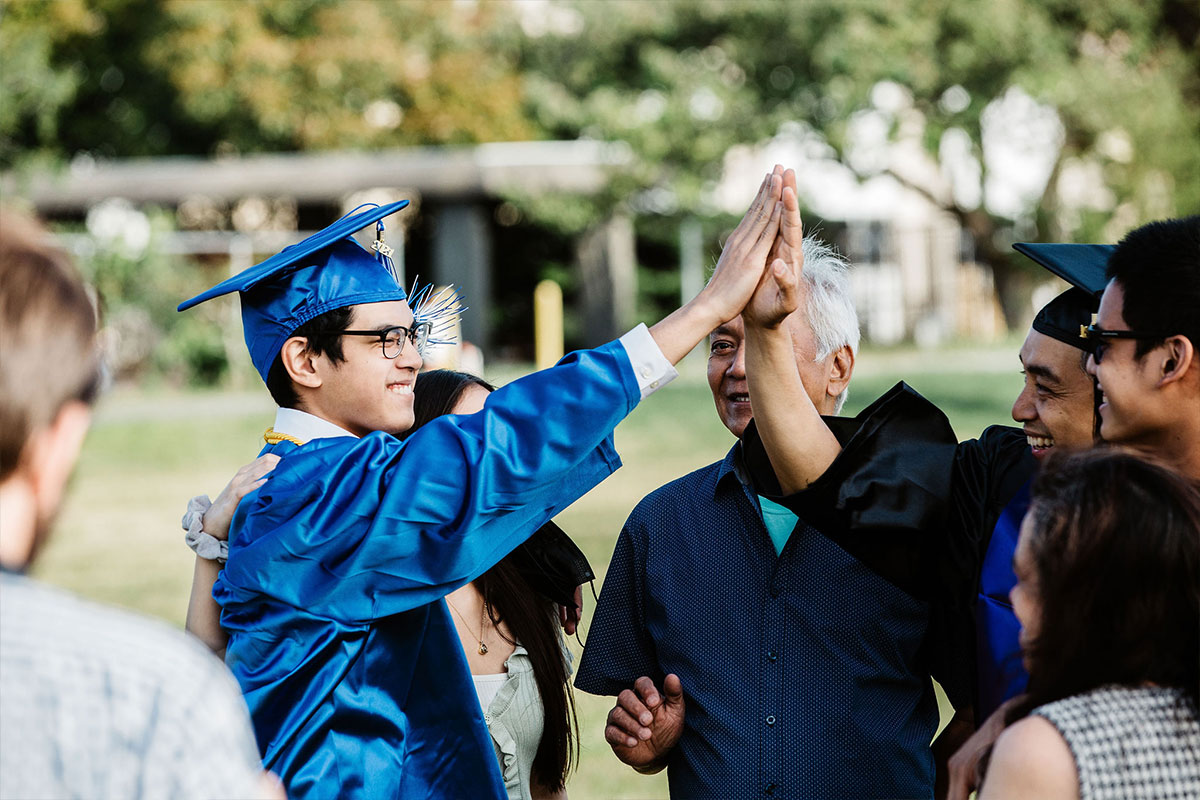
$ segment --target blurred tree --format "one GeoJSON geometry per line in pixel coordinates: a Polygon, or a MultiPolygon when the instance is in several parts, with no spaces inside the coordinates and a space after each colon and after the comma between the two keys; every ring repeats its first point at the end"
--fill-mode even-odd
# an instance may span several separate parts
{"type": "MultiPolygon", "coordinates": [[[[663,2],[556,2],[525,22],[527,37],[520,45],[532,118],[552,136],[620,139],[630,143],[636,162],[604,203],[635,196],[634,206],[661,213],[706,213],[707,189],[722,171],[722,157],[732,145],[758,143],[790,128],[815,132],[860,178],[887,172],[956,217],[976,240],[976,259],[992,268],[1010,322],[1020,317],[1024,268],[1007,247],[1014,238],[1108,240],[1143,220],[1200,209],[1200,6],[1186,0],[1154,0],[1133,5],[1122,0],[900,0],[884,3],[671,0],[663,2]],[[996,188],[998,170],[1029,178],[1006,196],[996,188]],[[905,169],[924,159],[929,170],[905,169]]],[[[529,214],[577,221],[591,216],[547,197],[524,201],[529,214]]]]}
{"type": "Polygon", "coordinates": [[[1013,238],[1109,240],[1142,220],[1200,209],[1200,7],[1192,0],[894,0],[884,3],[693,0],[494,2],[287,0],[0,0],[0,169],[35,156],[70,158],[376,147],[582,136],[627,143],[634,158],[599,198],[552,196],[513,198],[528,220],[570,235],[617,209],[645,215],[715,214],[711,191],[730,148],[801,132],[863,178],[886,173],[922,192],[973,233],[977,259],[992,268],[1011,321],[1020,307],[1023,264],[1006,247],[1013,238]],[[1006,193],[997,178],[1027,178],[1006,193]]]}
{"type": "Polygon", "coordinates": [[[201,154],[209,151],[218,131],[190,116],[179,104],[179,95],[168,74],[147,57],[147,45],[166,36],[173,24],[158,0],[10,0],[0,13],[0,57],[3,61],[0,122],[0,166],[14,166],[37,156],[62,160],[84,155],[98,158],[174,154],[201,154]]]}
{"type": "Polygon", "coordinates": [[[147,45],[148,56],[170,77],[191,117],[218,128],[222,141],[237,150],[336,149],[382,146],[481,142],[530,138],[532,131],[521,110],[519,78],[510,55],[489,46],[508,19],[505,6],[415,0],[408,2],[337,2],[333,0],[259,0],[255,2],[199,2],[171,0],[164,6],[172,24],[166,36],[147,45]]]}
{"type": "Polygon", "coordinates": [[[37,153],[67,159],[83,154],[106,157],[327,149],[477,142],[531,138],[536,132],[524,116],[514,54],[492,46],[513,22],[506,6],[415,0],[404,2],[338,2],[334,0],[52,0],[5,0],[0,10],[0,167],[9,167],[37,153]]]}

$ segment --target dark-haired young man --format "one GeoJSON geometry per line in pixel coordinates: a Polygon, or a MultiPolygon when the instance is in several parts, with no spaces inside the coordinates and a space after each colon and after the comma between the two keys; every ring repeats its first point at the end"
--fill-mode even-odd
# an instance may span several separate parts
{"type": "Polygon", "coordinates": [[[617,342],[569,355],[554,367],[515,381],[491,394],[478,415],[439,417],[402,442],[393,436],[413,425],[413,388],[430,327],[409,308],[404,290],[383,264],[386,246],[378,244],[379,262],[350,236],[403,207],[400,203],[355,214],[180,306],[181,310],[221,294],[239,291],[247,344],[255,367],[282,403],[265,448],[282,458],[266,482],[239,505],[231,528],[227,562],[213,589],[229,639],[226,659],[247,696],[264,760],[282,777],[291,797],[387,797],[504,798],[505,791],[458,637],[442,597],[485,572],[550,518],[619,467],[611,430],[639,401],[675,376],[673,365],[715,327],[740,313],[757,285],[779,224],[781,179],[771,174],[728,242],[712,278],[697,298],[650,329],[640,326],[617,342]]]}
{"type": "Polygon", "coordinates": [[[1094,376],[1102,399],[1099,408],[1101,436],[1107,441],[1130,446],[1152,453],[1193,478],[1200,479],[1200,215],[1150,223],[1129,233],[1118,245],[1106,268],[1107,285],[1100,304],[1097,321],[1088,331],[1097,344],[1087,370],[1094,376]]]}

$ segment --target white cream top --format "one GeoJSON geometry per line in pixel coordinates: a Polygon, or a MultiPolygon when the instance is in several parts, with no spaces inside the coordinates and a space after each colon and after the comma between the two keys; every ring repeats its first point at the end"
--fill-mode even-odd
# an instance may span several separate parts
{"type": "Polygon", "coordinates": [[[489,708],[495,697],[508,678],[508,673],[495,673],[497,674],[472,675],[473,682],[480,702],[481,708],[485,710],[489,708]]]}

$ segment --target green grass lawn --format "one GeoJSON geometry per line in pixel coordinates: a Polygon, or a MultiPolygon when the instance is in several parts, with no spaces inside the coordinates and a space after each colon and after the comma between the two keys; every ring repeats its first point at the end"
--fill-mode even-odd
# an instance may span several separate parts
{"type": "MultiPolygon", "coordinates": [[[[120,389],[103,398],[54,537],[36,567],[37,576],[97,600],[136,609],[182,626],[192,569],[191,552],[184,546],[179,521],[188,497],[202,492],[215,496],[237,468],[255,456],[275,412],[266,391],[177,393],[120,389]]],[[[616,442],[626,466],[557,518],[588,555],[598,575],[603,577],[617,533],[632,507],[651,489],[722,457],[734,440],[716,418],[702,372],[704,363],[693,354],[680,379],[640,407],[617,429],[616,442]]],[[[846,413],[854,414],[901,377],[943,408],[962,439],[977,434],[985,425],[1009,422],[1009,408],[1021,385],[1014,342],[992,348],[919,351],[868,352],[860,356],[846,413]]],[[[578,694],[583,753],[580,768],[568,788],[573,799],[666,797],[665,776],[648,778],[637,775],[614,759],[601,734],[611,699],[578,694]]],[[[507,380],[517,373],[507,369],[489,377],[507,380]]]]}

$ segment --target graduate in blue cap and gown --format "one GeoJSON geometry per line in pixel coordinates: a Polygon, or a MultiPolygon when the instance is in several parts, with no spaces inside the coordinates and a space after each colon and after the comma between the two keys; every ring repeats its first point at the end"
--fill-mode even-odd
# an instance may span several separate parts
{"type": "Polygon", "coordinates": [[[404,442],[392,435],[412,425],[412,384],[421,365],[420,352],[439,321],[415,316],[378,240],[372,255],[351,234],[405,207],[401,202],[356,213],[180,305],[180,311],[227,293],[240,292],[245,337],[252,361],[281,406],[263,449],[282,457],[269,479],[240,502],[231,525],[227,562],[213,589],[229,639],[225,660],[244,690],[266,767],[280,775],[291,797],[399,797],[504,798],[505,791],[457,635],[442,597],[486,571],[542,525],[620,466],[611,431],[638,402],[676,376],[673,365],[718,325],[739,314],[760,280],[779,222],[780,179],[769,175],[726,248],[711,281],[697,298],[653,327],[639,326],[616,342],[568,355],[554,367],[522,378],[492,393],[479,414],[436,418],[404,442]]]}

